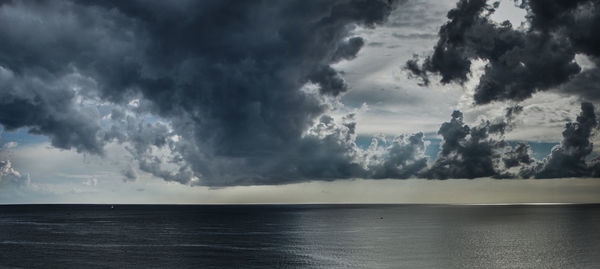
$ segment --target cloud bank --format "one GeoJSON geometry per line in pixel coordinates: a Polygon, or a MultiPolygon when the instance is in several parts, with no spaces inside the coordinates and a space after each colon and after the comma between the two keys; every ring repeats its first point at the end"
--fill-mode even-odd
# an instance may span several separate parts
{"type": "MultiPolygon", "coordinates": [[[[397,137],[391,141],[375,137],[368,150],[356,146],[356,122],[354,113],[340,119],[331,116],[348,85],[333,65],[356,57],[366,41],[352,32],[357,27],[372,28],[384,22],[392,10],[403,3],[384,0],[288,1],[279,2],[249,1],[14,1],[0,3],[0,92],[0,123],[8,131],[26,127],[31,133],[47,136],[54,147],[103,156],[107,143],[118,142],[125,146],[135,165],[123,164],[122,171],[124,181],[135,181],[140,170],[166,180],[185,184],[215,186],[281,184],[314,180],[333,180],[347,178],[400,178],[550,177],[556,174],[544,167],[563,165],[572,170],[567,176],[589,175],[593,171],[583,159],[591,152],[590,134],[597,125],[592,106],[586,104],[576,123],[567,126],[560,148],[540,164],[534,163],[525,144],[511,146],[501,138],[520,108],[511,108],[504,119],[469,128],[458,110],[438,131],[444,140],[440,154],[433,165],[428,167],[423,133],[397,137]]],[[[484,1],[461,1],[456,9],[450,12],[450,22],[442,27],[436,53],[422,65],[412,62],[408,67],[427,82],[430,72],[441,73],[443,82],[465,82],[472,59],[486,58],[489,65],[475,96],[477,102],[526,98],[536,91],[560,84],[577,75],[580,69],[572,60],[575,53],[593,51],[585,45],[590,37],[581,32],[581,45],[564,48],[575,37],[553,34],[559,26],[548,26],[546,32],[519,32],[506,25],[494,25],[480,14],[491,11],[484,1]],[[484,47],[477,42],[493,42],[498,45],[484,47]],[[543,57],[528,55],[532,52],[541,53],[543,57]],[[504,78],[512,78],[512,84],[506,84],[504,78]]],[[[532,2],[527,2],[531,14],[541,14],[532,2]]],[[[543,16],[531,21],[544,25],[543,16]]]]}

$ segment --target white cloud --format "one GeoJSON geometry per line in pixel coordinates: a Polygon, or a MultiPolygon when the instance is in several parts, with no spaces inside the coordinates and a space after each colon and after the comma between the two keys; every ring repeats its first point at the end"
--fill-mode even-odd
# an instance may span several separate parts
{"type": "Polygon", "coordinates": [[[84,185],[89,186],[96,186],[98,184],[98,180],[95,178],[91,178],[83,182],[84,185]]]}
{"type": "Polygon", "coordinates": [[[10,141],[3,145],[1,150],[7,150],[12,149],[18,146],[18,143],[13,141],[10,141]]]}
{"type": "Polygon", "coordinates": [[[0,162],[0,183],[4,186],[26,186],[30,184],[30,179],[29,175],[23,175],[18,171],[12,167],[12,164],[10,160],[4,160],[0,162]]]}

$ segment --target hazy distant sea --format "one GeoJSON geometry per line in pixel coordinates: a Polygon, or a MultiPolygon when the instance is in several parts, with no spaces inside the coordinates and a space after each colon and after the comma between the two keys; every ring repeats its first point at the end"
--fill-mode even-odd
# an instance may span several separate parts
{"type": "Polygon", "coordinates": [[[426,205],[242,205],[231,206],[117,205],[111,209],[110,205],[19,205],[15,206],[0,206],[0,267],[9,268],[277,268],[600,268],[600,205],[524,205],[480,206],[426,205]]]}

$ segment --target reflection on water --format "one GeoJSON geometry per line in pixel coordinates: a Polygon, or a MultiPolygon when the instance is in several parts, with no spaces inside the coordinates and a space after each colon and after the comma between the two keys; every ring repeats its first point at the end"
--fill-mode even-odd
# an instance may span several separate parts
{"type": "Polygon", "coordinates": [[[225,206],[117,206],[113,209],[100,205],[29,205],[29,206],[0,206],[0,265],[8,267],[53,267],[92,268],[96,267],[179,268],[191,267],[210,268],[256,268],[261,267],[278,268],[600,268],[600,205],[490,206],[360,205],[305,205],[285,206],[281,205],[225,206]]]}

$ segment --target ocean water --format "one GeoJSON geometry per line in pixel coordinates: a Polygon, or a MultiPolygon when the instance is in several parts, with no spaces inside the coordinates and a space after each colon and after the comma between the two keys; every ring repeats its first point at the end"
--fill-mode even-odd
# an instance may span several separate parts
{"type": "Polygon", "coordinates": [[[417,205],[200,205],[196,206],[160,205],[116,205],[113,209],[108,205],[13,205],[0,207],[0,267],[5,268],[600,268],[600,205],[516,205],[494,206],[417,205]]]}

